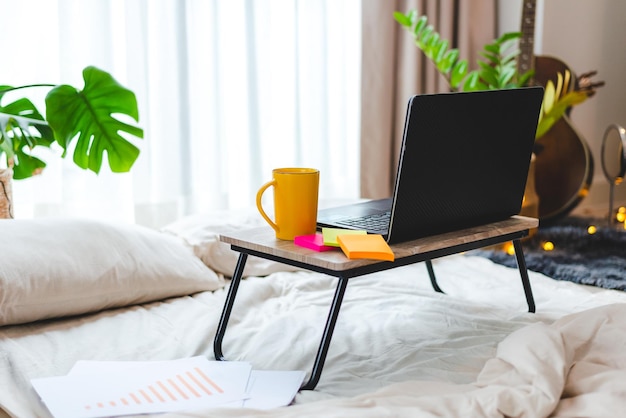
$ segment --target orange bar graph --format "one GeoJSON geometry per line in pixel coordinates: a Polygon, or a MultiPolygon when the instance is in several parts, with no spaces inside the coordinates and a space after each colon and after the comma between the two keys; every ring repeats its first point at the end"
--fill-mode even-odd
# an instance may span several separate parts
{"type": "Polygon", "coordinates": [[[211,379],[204,373],[202,371],[200,368],[196,367],[194,370],[208,383],[218,392],[220,393],[224,393],[223,389],[220,387],[211,379]]]}
{"type": "Polygon", "coordinates": [[[182,375],[177,375],[177,377],[181,382],[194,396],[199,397],[201,396],[184,378],[182,375]]]}
{"type": "Polygon", "coordinates": [[[168,382],[176,391],[181,396],[186,400],[189,399],[189,396],[178,386],[174,380],[170,378],[169,380],[168,378],[168,382]]]}
{"type": "Polygon", "coordinates": [[[153,403],[153,401],[143,389],[140,389],[139,392],[149,403],[153,403]]]}
{"type": "Polygon", "coordinates": [[[172,401],[176,401],[178,400],[174,395],[167,387],[163,382],[159,381],[157,383],[160,388],[165,392],[172,401]]]}
{"type": "Polygon", "coordinates": [[[129,393],[124,397],[114,400],[96,402],[90,405],[86,405],[85,409],[90,410],[95,407],[99,409],[106,408],[116,408],[117,410],[126,406],[141,405],[144,401],[150,404],[155,404],[173,402],[206,396],[214,396],[216,393],[223,394],[224,390],[212,379],[198,367],[196,367],[192,370],[186,371],[170,378],[158,380],[134,391],[129,393]]]}
{"type": "Polygon", "coordinates": [[[130,393],[129,396],[134,400],[136,404],[141,404],[141,400],[133,393],[130,393]]]}
{"type": "Polygon", "coordinates": [[[204,386],[191,372],[186,372],[187,376],[205,393],[210,396],[213,395],[211,391],[204,386]]]}

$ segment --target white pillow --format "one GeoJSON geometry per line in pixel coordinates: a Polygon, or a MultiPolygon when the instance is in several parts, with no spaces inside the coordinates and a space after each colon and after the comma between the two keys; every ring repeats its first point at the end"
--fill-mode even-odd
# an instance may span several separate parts
{"type": "Polygon", "coordinates": [[[224,286],[223,280],[203,263],[183,241],[170,235],[136,225],[112,224],[95,221],[60,218],[46,218],[29,220],[0,219],[0,325],[16,324],[51,318],[87,313],[115,307],[121,307],[206,291],[212,291],[224,286]]]}
{"type": "MultiPolygon", "coordinates": [[[[162,228],[163,231],[184,239],[188,244],[192,246],[196,255],[211,269],[228,277],[232,277],[240,253],[231,250],[230,245],[219,240],[220,234],[263,226],[270,228],[254,207],[240,210],[218,210],[203,214],[189,215],[162,228]]],[[[266,276],[272,273],[282,271],[298,271],[299,268],[257,257],[249,256],[244,269],[243,277],[254,276],[266,276]]]]}

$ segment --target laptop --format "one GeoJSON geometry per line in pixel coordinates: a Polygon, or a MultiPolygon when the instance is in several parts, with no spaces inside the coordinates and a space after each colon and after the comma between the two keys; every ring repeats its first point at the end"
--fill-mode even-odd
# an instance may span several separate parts
{"type": "Polygon", "coordinates": [[[382,235],[391,244],[503,220],[520,213],[543,95],[543,87],[538,87],[417,95],[409,98],[393,196],[387,199],[373,200],[318,211],[318,228],[328,227],[365,230],[369,233],[382,235]]]}

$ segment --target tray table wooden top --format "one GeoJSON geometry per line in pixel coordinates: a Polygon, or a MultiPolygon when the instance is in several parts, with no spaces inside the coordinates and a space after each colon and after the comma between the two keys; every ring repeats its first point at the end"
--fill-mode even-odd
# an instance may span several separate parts
{"type": "MultiPolygon", "coordinates": [[[[342,271],[379,263],[391,263],[386,261],[363,259],[349,260],[340,249],[322,252],[318,252],[295,245],[292,241],[276,239],[274,230],[268,226],[227,233],[220,235],[220,240],[233,246],[325,269],[336,271],[342,271]]],[[[428,253],[468,244],[476,243],[475,248],[479,248],[482,241],[503,237],[502,242],[506,241],[505,237],[538,227],[538,219],[517,215],[505,220],[488,224],[422,238],[397,244],[391,245],[396,261],[406,257],[428,253]]]]}

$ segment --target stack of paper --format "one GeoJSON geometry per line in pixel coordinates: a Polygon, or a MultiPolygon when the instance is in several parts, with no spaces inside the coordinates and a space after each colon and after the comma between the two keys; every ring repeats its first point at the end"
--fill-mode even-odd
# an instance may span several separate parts
{"type": "Polygon", "coordinates": [[[254,371],[248,362],[226,362],[210,361],[204,357],[192,357],[170,361],[150,361],[142,362],[126,361],[112,362],[78,361],[67,376],[32,379],[32,384],[54,417],[73,418],[107,417],[124,415],[169,412],[217,407],[243,407],[263,409],[285,406],[292,402],[305,377],[304,371],[254,371]]]}

